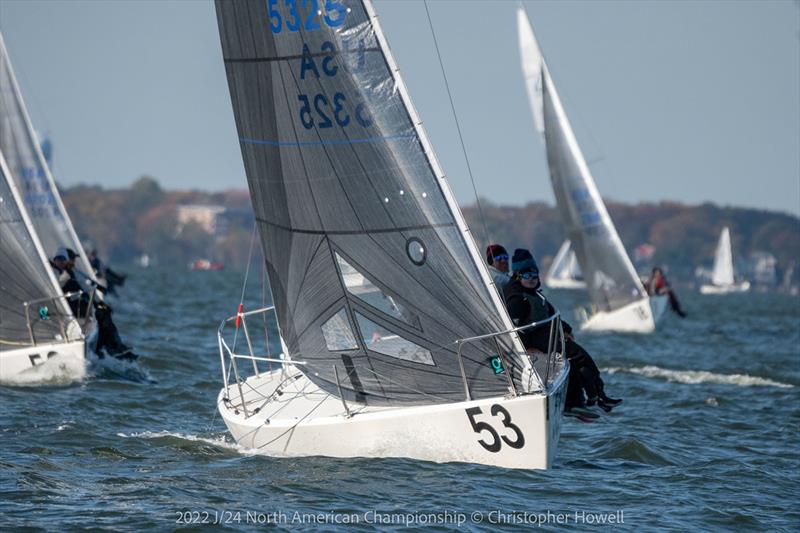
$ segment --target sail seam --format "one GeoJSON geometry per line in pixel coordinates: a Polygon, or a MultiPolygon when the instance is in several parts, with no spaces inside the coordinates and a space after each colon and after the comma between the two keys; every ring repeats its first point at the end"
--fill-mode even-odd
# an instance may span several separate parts
{"type": "Polygon", "coordinates": [[[416,138],[415,134],[404,133],[404,134],[358,138],[334,140],[302,141],[263,140],[244,137],[240,138],[240,142],[247,144],[264,145],[283,147],[318,146],[321,145],[342,145],[366,143],[385,141],[412,139],[416,138]]]}
{"type": "Polygon", "coordinates": [[[363,48],[352,50],[338,50],[301,54],[297,54],[284,56],[268,57],[238,58],[223,58],[225,63],[263,63],[285,61],[307,58],[339,56],[344,55],[359,54],[365,52],[380,52],[380,49],[376,47],[363,48]]]}
{"type": "Polygon", "coordinates": [[[456,223],[443,223],[379,229],[367,230],[317,230],[296,228],[270,221],[260,217],[256,217],[257,221],[289,232],[314,235],[361,235],[391,233],[427,229],[435,229],[445,227],[455,227],[456,223]]]}

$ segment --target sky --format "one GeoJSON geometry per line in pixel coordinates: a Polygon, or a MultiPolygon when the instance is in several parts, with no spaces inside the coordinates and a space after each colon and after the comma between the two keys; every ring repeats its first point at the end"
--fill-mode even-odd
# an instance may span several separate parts
{"type": "MultiPolygon", "coordinates": [[[[704,202],[782,211],[800,216],[800,1],[534,1],[524,1],[561,99],[603,197],[624,202],[677,201],[695,205],[704,202]]],[[[246,186],[219,42],[213,2],[204,0],[125,1],[0,0],[0,25],[34,125],[54,143],[54,175],[62,185],[97,184],[108,188],[125,187],[142,174],[153,175],[165,188],[219,190],[246,186]]],[[[522,205],[533,200],[554,203],[542,142],[534,128],[520,68],[515,19],[516,1],[429,0],[430,12],[478,194],[500,205],[522,205]]],[[[374,5],[413,101],[460,204],[473,204],[475,197],[422,0],[374,0],[374,5]]]]}

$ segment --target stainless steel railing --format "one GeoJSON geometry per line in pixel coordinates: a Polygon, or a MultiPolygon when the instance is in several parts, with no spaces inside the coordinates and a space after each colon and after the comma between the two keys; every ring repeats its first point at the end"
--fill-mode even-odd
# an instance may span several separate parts
{"type": "MultiPolygon", "coordinates": [[[[23,302],[24,312],[27,328],[29,335],[30,341],[33,346],[37,346],[37,341],[31,316],[29,312],[32,305],[52,302],[55,306],[59,300],[63,300],[64,306],[68,308],[68,299],[76,296],[80,296],[81,291],[75,291],[60,295],[40,298],[23,302]]],[[[65,316],[63,313],[59,313],[54,316],[59,317],[58,322],[59,331],[64,341],[68,341],[67,325],[71,320],[64,321],[65,316]]],[[[47,342],[53,342],[49,338],[47,342]]]]}
{"type": "MultiPolygon", "coordinates": [[[[286,362],[286,358],[282,352],[278,357],[273,357],[269,350],[270,342],[268,325],[266,319],[268,313],[274,313],[274,305],[244,312],[240,309],[236,315],[224,319],[219,326],[217,335],[221,366],[226,398],[230,398],[231,374],[232,371],[245,417],[249,417],[242,386],[242,379],[237,360],[248,360],[252,362],[253,372],[257,377],[261,372],[258,362],[267,362],[270,366],[270,371],[272,363],[282,364],[286,362]],[[268,352],[266,355],[257,355],[253,347],[254,343],[248,324],[248,319],[256,315],[263,315],[264,319],[263,327],[265,336],[264,344],[268,352]],[[236,353],[236,346],[240,329],[247,348],[247,353],[236,353]],[[230,345],[225,338],[226,326],[233,322],[236,328],[230,345]]],[[[292,362],[292,364],[299,365],[306,364],[303,362],[292,362]]]]}
{"type": "MultiPolygon", "coordinates": [[[[502,331],[457,340],[457,352],[465,393],[466,400],[472,400],[464,368],[462,350],[464,345],[481,340],[494,339],[498,350],[498,356],[501,357],[509,384],[509,389],[514,396],[518,395],[511,373],[511,368],[508,364],[506,353],[501,347],[497,340],[500,336],[508,335],[513,344],[512,334],[531,329],[535,329],[549,324],[548,345],[544,377],[540,376],[535,366],[535,361],[532,357],[532,353],[528,352],[524,355],[530,363],[531,376],[536,376],[540,383],[542,389],[546,389],[552,382],[551,375],[560,355],[563,361],[563,354],[557,350],[564,348],[564,336],[560,313],[556,312],[553,316],[541,321],[502,331]]],[[[552,378],[557,377],[553,374],[552,378]]]]}
{"type": "MultiPolygon", "coordinates": [[[[282,352],[275,358],[269,351],[269,327],[265,320],[263,324],[267,354],[256,354],[248,320],[258,315],[266,316],[276,311],[273,305],[245,312],[240,311],[235,315],[222,320],[217,332],[221,369],[226,401],[231,399],[231,387],[235,384],[241,407],[246,418],[250,416],[242,385],[244,381],[238,360],[251,360],[254,375],[258,376],[262,372],[257,363],[284,364],[289,361],[282,352]],[[236,347],[240,331],[247,349],[246,353],[238,353],[236,347]],[[226,327],[235,323],[235,331],[231,343],[225,339],[226,327]]],[[[507,330],[456,340],[457,353],[466,400],[472,399],[463,363],[463,347],[468,344],[487,339],[494,339],[498,354],[503,363],[510,390],[513,395],[518,395],[512,376],[513,369],[508,362],[506,351],[502,348],[498,339],[504,335],[510,337],[515,333],[531,329],[549,326],[548,341],[543,377],[536,367],[534,353],[521,354],[530,362],[530,379],[536,378],[539,382],[540,390],[546,390],[557,378],[556,368],[559,356],[563,358],[564,335],[560,312],[547,319],[507,330]]],[[[333,368],[345,411],[349,417],[350,412],[343,396],[337,368],[333,368]]],[[[303,361],[290,361],[294,365],[305,365],[303,361]]],[[[533,385],[529,383],[528,390],[533,391],[533,385]]]]}

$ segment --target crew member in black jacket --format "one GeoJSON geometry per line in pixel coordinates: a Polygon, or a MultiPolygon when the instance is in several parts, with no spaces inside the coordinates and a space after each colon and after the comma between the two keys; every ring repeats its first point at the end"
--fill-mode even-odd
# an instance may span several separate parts
{"type": "MultiPolygon", "coordinates": [[[[503,289],[503,295],[510,317],[516,326],[521,326],[544,320],[554,315],[556,311],[540,290],[539,270],[535,260],[530,252],[524,249],[516,249],[512,259],[512,279],[503,289]]],[[[609,398],[604,391],[604,383],[600,376],[599,370],[588,352],[573,339],[571,326],[567,322],[562,321],[565,337],[565,354],[570,363],[569,379],[565,410],[596,405],[608,412],[623,400],[609,398]],[[587,396],[584,400],[584,390],[587,396]]],[[[550,324],[543,325],[520,331],[520,337],[525,347],[547,352],[549,339],[550,324]]]]}

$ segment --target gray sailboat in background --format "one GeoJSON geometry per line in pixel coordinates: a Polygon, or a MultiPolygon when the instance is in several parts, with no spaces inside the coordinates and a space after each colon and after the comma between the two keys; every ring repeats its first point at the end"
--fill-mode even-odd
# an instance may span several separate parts
{"type": "MultiPolygon", "coordinates": [[[[281,369],[264,372],[256,364],[276,360],[254,354],[251,317],[272,309],[241,313],[222,324],[219,336],[225,386],[219,395],[219,410],[236,441],[265,453],[297,455],[362,456],[401,456],[438,461],[465,461],[521,468],[547,468],[554,458],[564,400],[566,365],[558,353],[526,354],[450,190],[401,79],[370,1],[332,1],[290,4],[257,1],[216,3],[223,53],[244,162],[284,348],[281,369]],[[225,325],[232,322],[247,340],[249,354],[238,354],[226,338],[225,325]],[[237,360],[252,360],[254,375],[242,380],[237,360]]],[[[557,317],[550,322],[553,344],[560,331],[557,317]]]]}
{"type": "Polygon", "coordinates": [[[561,217],[584,278],[593,306],[591,314],[585,317],[581,328],[599,331],[622,331],[646,333],[654,331],[666,308],[667,296],[649,296],[634,268],[609,215],[575,137],[536,39],[524,8],[519,6],[517,16],[519,43],[523,72],[536,127],[544,138],[551,181],[561,217]]]}

